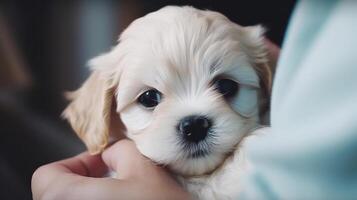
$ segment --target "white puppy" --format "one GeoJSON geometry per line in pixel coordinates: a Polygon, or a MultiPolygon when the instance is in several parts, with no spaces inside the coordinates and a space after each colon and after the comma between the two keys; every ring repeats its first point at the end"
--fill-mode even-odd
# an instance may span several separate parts
{"type": "Polygon", "coordinates": [[[72,101],[63,114],[86,145],[91,153],[99,153],[107,146],[109,137],[118,133],[113,126],[123,123],[126,137],[134,141],[142,154],[159,164],[166,166],[175,174],[184,187],[198,199],[233,199],[239,191],[240,160],[236,151],[243,138],[262,125],[262,117],[267,110],[271,81],[271,76],[262,35],[264,31],[260,26],[243,27],[233,23],[220,13],[200,10],[190,7],[168,6],[136,20],[121,34],[118,45],[109,52],[93,59],[89,63],[93,72],[80,89],[70,95],[72,101]]]}

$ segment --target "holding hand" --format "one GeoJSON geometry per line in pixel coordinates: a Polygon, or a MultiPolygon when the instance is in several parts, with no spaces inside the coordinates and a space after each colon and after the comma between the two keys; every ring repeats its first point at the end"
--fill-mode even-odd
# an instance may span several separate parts
{"type": "Polygon", "coordinates": [[[121,140],[109,148],[101,155],[92,156],[87,153],[83,153],[71,158],[45,165],[37,169],[34,174],[32,180],[32,187],[33,197],[35,200],[50,199],[85,199],[89,200],[102,199],[189,199],[189,196],[164,169],[156,165],[146,158],[142,156],[136,148],[134,143],[128,140],[121,140]],[[108,171],[108,167],[118,173],[118,179],[106,177],[102,178],[104,174],[108,171]]]}

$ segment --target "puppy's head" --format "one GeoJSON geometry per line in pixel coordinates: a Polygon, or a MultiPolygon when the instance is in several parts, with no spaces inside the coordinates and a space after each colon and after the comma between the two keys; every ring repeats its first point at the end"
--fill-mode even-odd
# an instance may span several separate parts
{"type": "Polygon", "coordinates": [[[120,35],[119,44],[108,53],[93,59],[90,63],[93,73],[80,89],[71,95],[72,101],[64,113],[74,129],[87,146],[90,152],[97,153],[103,150],[108,142],[109,133],[113,132],[113,124],[124,123],[126,136],[134,141],[141,153],[158,163],[165,165],[175,172],[185,175],[196,175],[206,173],[216,168],[246,135],[260,124],[262,114],[266,109],[270,87],[271,75],[267,63],[266,53],[262,36],[263,32],[261,26],[243,27],[233,23],[217,12],[197,10],[191,7],[166,7],[136,20],[120,35]]]}

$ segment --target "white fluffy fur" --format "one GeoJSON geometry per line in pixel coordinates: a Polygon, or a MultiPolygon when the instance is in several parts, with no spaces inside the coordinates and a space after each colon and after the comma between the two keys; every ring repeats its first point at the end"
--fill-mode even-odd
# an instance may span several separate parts
{"type": "MultiPolygon", "coordinates": [[[[242,170],[240,164],[242,159],[238,156],[238,145],[242,139],[258,127],[260,120],[259,116],[262,97],[262,77],[269,81],[269,70],[263,69],[267,61],[262,36],[263,30],[260,26],[248,27],[242,27],[229,21],[226,17],[216,12],[199,10],[191,7],[181,7],[169,6],[147,15],[134,21],[120,36],[119,44],[109,52],[91,60],[90,64],[97,75],[97,80],[103,91],[115,91],[116,111],[120,117],[126,129],[126,136],[134,141],[141,153],[156,162],[166,166],[175,174],[183,185],[196,197],[202,199],[234,199],[239,191],[237,183],[242,170]],[[178,121],[182,118],[192,114],[206,115],[213,119],[215,136],[206,139],[211,153],[204,157],[196,158],[190,158],[179,143],[176,128],[178,121]],[[219,76],[226,76],[240,83],[240,91],[232,101],[227,101],[212,87],[212,81],[219,76]],[[154,110],[149,110],[138,104],[136,100],[138,96],[149,88],[155,88],[163,94],[163,100],[154,110]]],[[[73,97],[73,101],[66,110],[64,114],[91,151],[96,153],[103,149],[108,139],[98,139],[98,128],[95,129],[96,133],[88,132],[86,127],[93,123],[101,125],[101,129],[109,128],[107,123],[108,117],[108,107],[113,106],[110,100],[105,104],[86,103],[82,101],[96,102],[95,95],[103,95],[91,93],[93,85],[89,80],[73,97]],[[100,113],[89,113],[94,108],[98,112],[98,106],[104,110],[100,113]],[[85,93],[85,87],[88,91],[86,95],[77,93],[85,93]],[[97,139],[100,147],[95,146],[97,139]],[[84,109],[89,110],[83,114],[84,109]]]]}

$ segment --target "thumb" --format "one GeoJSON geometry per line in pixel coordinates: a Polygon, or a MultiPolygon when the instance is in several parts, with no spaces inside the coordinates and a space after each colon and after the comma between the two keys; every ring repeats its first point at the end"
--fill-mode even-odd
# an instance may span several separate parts
{"type": "Polygon", "coordinates": [[[151,199],[190,199],[189,194],[185,191],[179,185],[165,170],[158,166],[150,160],[142,155],[138,150],[133,142],[126,139],[124,139],[117,142],[103,152],[102,157],[105,164],[110,168],[116,171],[118,175],[118,178],[127,181],[127,183],[140,183],[143,188],[138,190],[144,193],[135,193],[146,195],[146,199],[153,195],[157,197],[151,199]]]}
{"type": "Polygon", "coordinates": [[[138,150],[133,142],[127,139],[124,139],[117,142],[103,152],[102,157],[105,164],[111,169],[117,172],[119,179],[125,179],[139,176],[150,173],[151,171],[156,170],[157,166],[148,159],[141,154],[138,150]]]}

